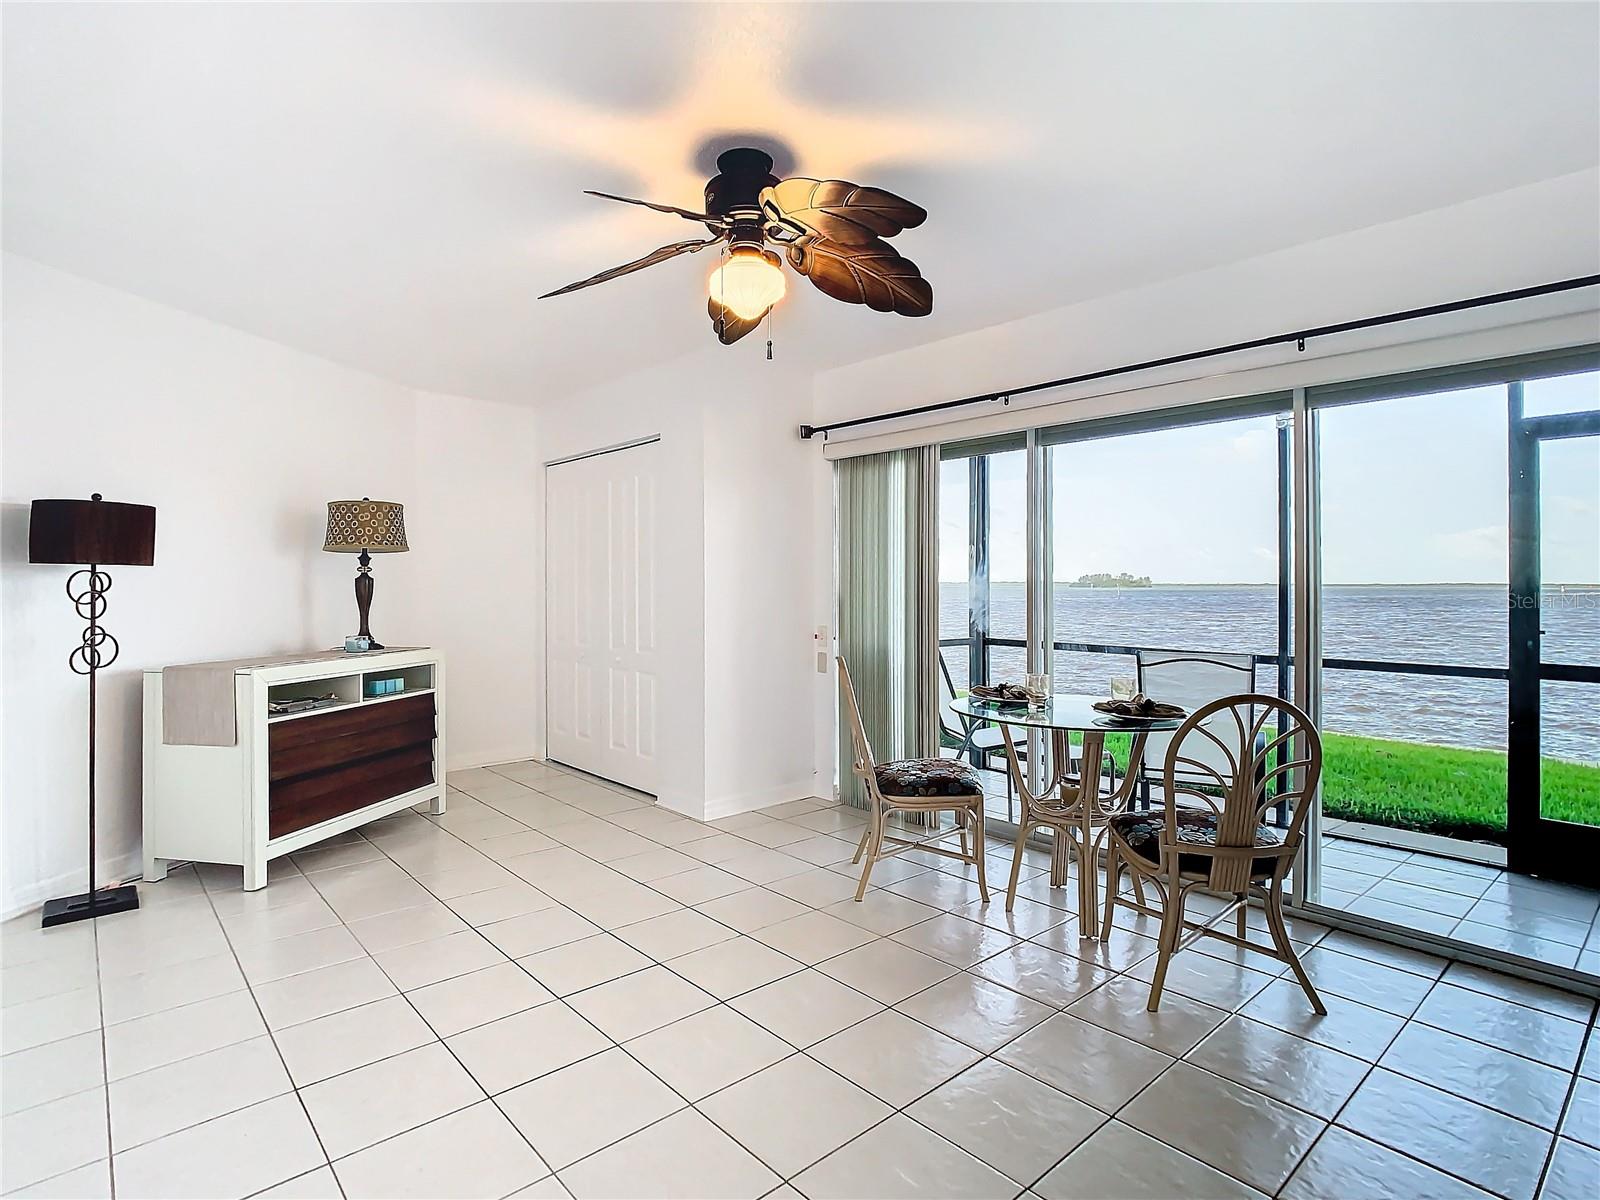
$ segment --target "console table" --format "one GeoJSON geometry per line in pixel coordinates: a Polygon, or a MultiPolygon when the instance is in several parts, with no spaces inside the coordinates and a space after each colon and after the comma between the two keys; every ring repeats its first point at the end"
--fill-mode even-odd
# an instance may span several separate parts
{"type": "Polygon", "coordinates": [[[172,859],[241,865],[245,890],[265,887],[269,861],[427,800],[436,815],[445,812],[444,657],[436,649],[414,648],[360,653],[318,652],[238,664],[205,664],[144,672],[143,850],[146,881],[162,880],[172,859]],[[274,714],[272,708],[316,697],[320,707],[274,714]],[[196,694],[212,711],[193,712],[196,694]],[[189,689],[183,696],[164,694],[164,687],[189,689]],[[203,736],[188,732],[204,725],[203,736]]]}

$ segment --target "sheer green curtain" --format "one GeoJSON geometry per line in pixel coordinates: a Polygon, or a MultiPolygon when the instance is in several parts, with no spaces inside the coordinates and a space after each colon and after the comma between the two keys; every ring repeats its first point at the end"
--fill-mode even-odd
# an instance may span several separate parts
{"type": "MultiPolygon", "coordinates": [[[[938,448],[922,447],[841,460],[836,467],[836,575],[838,582],[838,645],[852,672],[863,723],[877,762],[937,754],[937,580],[936,576],[938,448]]],[[[862,808],[867,799],[851,769],[850,735],[841,714],[839,733],[841,799],[862,808]]]]}

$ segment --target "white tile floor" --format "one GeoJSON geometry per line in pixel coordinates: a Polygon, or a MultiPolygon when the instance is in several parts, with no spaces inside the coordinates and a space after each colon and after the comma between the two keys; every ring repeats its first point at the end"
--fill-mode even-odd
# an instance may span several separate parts
{"type": "MultiPolygon", "coordinates": [[[[1574,969],[1592,977],[1600,977],[1600,890],[1512,873],[1490,865],[1343,836],[1337,831],[1344,822],[1330,821],[1323,835],[1319,903],[1333,909],[1381,920],[1405,929],[1448,937],[1473,947],[1520,956],[1532,962],[1574,969]]],[[[1007,795],[1005,776],[991,770],[982,773],[987,813],[997,822],[1015,821],[1018,801],[1007,795]]]]}
{"type": "MultiPolygon", "coordinates": [[[[0,1190],[32,1196],[496,1196],[1117,1197],[1592,1197],[1600,1186],[1600,1063],[1593,1001],[1303,924],[1294,929],[1331,1010],[1319,1019],[1271,960],[1192,950],[1177,958],[1161,1013],[1144,1013],[1151,932],[1130,914],[1104,951],[1077,940],[1070,887],[1052,893],[1033,862],[1015,913],[981,903],[958,863],[902,859],[885,865],[862,906],[848,901],[859,814],[805,801],[704,826],[541,763],[461,772],[446,817],[407,813],[275,865],[267,890],[244,894],[237,869],[184,869],[142,890],[141,911],[44,932],[28,917],[3,928],[0,1190]]],[[[1009,867],[1007,846],[994,846],[992,879],[1009,867]]]]}
{"type": "Polygon", "coordinates": [[[1321,902],[1327,906],[1446,936],[1471,945],[1518,955],[1536,962],[1578,970],[1592,976],[1600,976],[1600,891],[1516,874],[1491,866],[1341,838],[1334,832],[1324,837],[1321,902]]]}

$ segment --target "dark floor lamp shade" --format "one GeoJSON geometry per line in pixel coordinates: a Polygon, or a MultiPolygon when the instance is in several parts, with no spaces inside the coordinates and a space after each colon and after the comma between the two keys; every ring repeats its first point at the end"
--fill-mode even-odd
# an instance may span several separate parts
{"type": "Polygon", "coordinates": [[[29,535],[29,562],[36,564],[113,565],[154,565],[155,511],[153,506],[103,501],[98,495],[93,499],[36,499],[31,505],[29,535]]]}
{"type": "Polygon", "coordinates": [[[68,578],[66,592],[86,626],[68,661],[73,672],[88,676],[88,890],[84,894],[47,901],[41,924],[50,926],[138,908],[137,890],[130,885],[100,891],[96,885],[96,719],[98,670],[116,661],[119,643],[102,624],[112,577],[102,567],[114,565],[154,565],[155,508],[145,505],[104,501],[98,492],[89,500],[45,499],[32,502],[29,532],[29,562],[35,564],[68,564],[82,567],[68,578]]]}

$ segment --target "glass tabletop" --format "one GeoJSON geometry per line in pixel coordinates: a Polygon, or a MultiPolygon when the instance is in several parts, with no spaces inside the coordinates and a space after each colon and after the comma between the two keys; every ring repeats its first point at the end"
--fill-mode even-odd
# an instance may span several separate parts
{"type": "Polygon", "coordinates": [[[1145,732],[1176,730],[1182,723],[1182,718],[1142,719],[1126,719],[1094,710],[1093,703],[1107,698],[1086,694],[1063,694],[1055,694],[1041,709],[1030,709],[1026,705],[988,701],[969,696],[957,698],[949,703],[950,710],[961,715],[1013,726],[1049,729],[1145,732]]]}

